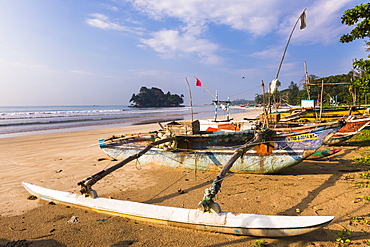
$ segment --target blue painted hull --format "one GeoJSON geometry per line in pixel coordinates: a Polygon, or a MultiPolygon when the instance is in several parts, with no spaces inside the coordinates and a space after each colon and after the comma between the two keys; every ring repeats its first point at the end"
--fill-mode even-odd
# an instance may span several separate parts
{"type": "MultiPolygon", "coordinates": [[[[176,136],[176,141],[172,148],[162,148],[154,147],[138,159],[139,164],[153,164],[172,167],[206,171],[220,171],[234,153],[236,149],[240,148],[245,142],[253,136],[253,131],[248,132],[236,132],[239,134],[222,134],[187,136],[176,136]],[[233,139],[235,135],[239,135],[239,140],[233,139]],[[225,141],[228,137],[231,141],[225,141]]],[[[284,134],[273,134],[266,136],[266,140],[248,151],[239,158],[235,162],[229,172],[269,174],[279,172],[298,164],[321,146],[329,134],[338,130],[338,128],[321,128],[311,130],[308,132],[295,132],[284,134]]],[[[118,140],[107,143],[107,141],[100,145],[101,149],[110,157],[114,159],[121,160],[137,153],[153,140],[142,141],[132,140],[118,140]]]]}

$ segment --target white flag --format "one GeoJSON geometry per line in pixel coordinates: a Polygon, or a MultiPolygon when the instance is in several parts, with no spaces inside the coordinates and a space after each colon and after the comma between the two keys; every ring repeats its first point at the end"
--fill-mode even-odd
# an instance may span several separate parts
{"type": "Polygon", "coordinates": [[[306,28],[306,14],[304,10],[300,17],[300,30],[302,30],[306,28]]]}

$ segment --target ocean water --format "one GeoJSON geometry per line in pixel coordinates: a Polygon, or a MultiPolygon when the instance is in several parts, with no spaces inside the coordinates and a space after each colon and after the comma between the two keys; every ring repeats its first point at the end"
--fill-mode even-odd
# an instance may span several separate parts
{"type": "MultiPolygon", "coordinates": [[[[125,105],[91,105],[89,106],[12,106],[0,107],[0,138],[55,132],[62,132],[78,130],[125,126],[160,122],[164,123],[170,121],[191,120],[191,107],[174,107],[152,108],[136,108],[125,105]]],[[[214,116],[214,106],[209,105],[203,106],[193,106],[193,119],[210,118],[214,116]]],[[[230,108],[231,113],[238,113],[244,111],[241,109],[230,108]]],[[[219,114],[221,118],[226,114],[221,112],[222,110],[218,109],[219,114]]]]}

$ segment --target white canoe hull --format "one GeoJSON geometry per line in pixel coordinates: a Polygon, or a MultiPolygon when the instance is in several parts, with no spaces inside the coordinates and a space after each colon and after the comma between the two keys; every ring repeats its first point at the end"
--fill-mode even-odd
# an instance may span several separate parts
{"type": "Polygon", "coordinates": [[[111,199],[99,197],[93,198],[68,192],[54,190],[23,182],[22,185],[33,195],[39,196],[43,200],[50,201],[89,208],[98,211],[122,216],[138,220],[175,226],[233,234],[266,237],[281,237],[294,236],[304,234],[326,226],[333,220],[334,216],[275,216],[255,214],[249,214],[222,212],[218,214],[214,213],[203,213],[196,209],[190,209],[171,207],[111,199]]]}

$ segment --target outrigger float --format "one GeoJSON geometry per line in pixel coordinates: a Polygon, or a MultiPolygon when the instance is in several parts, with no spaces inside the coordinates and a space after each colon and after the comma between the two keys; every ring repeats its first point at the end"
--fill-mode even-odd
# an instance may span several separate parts
{"type": "Polygon", "coordinates": [[[230,234],[266,237],[283,237],[294,236],[304,234],[326,226],[335,218],[331,216],[274,216],[254,214],[241,214],[225,212],[215,213],[205,213],[196,209],[190,209],[153,205],[142,203],[110,199],[100,197],[94,198],[67,192],[54,190],[23,182],[23,186],[32,194],[37,196],[44,200],[49,201],[88,208],[99,212],[108,213],[146,222],[157,223],[172,226],[189,228],[230,234]]]}

